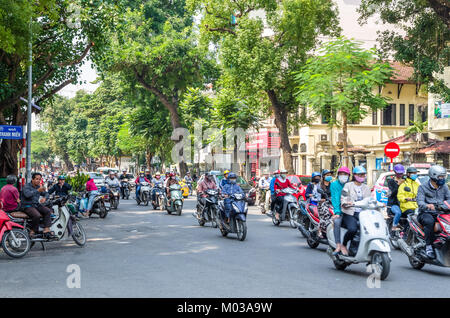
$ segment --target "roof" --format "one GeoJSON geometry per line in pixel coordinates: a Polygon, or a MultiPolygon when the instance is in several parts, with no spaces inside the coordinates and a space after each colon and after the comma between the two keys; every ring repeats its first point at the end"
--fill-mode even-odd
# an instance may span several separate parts
{"type": "MultiPolygon", "coordinates": [[[[403,135],[386,141],[379,143],[382,144],[386,144],[391,142],[400,143],[404,143],[415,142],[417,141],[416,137],[416,133],[412,133],[414,134],[407,135],[403,135]]],[[[435,142],[439,141],[438,140],[430,138],[428,140],[429,143],[435,142]]]]}
{"type": "MultiPolygon", "coordinates": [[[[359,153],[369,153],[372,151],[365,148],[366,147],[358,146],[348,146],[347,149],[348,152],[359,153]]],[[[343,147],[337,149],[337,152],[342,152],[344,151],[343,147]]]]}
{"type": "Polygon", "coordinates": [[[392,68],[394,69],[394,73],[392,77],[391,76],[391,80],[393,83],[404,84],[412,84],[416,83],[416,81],[411,79],[414,72],[414,68],[396,61],[392,61],[390,62],[389,62],[392,68]]]}
{"type": "Polygon", "coordinates": [[[450,153],[450,140],[446,140],[444,141],[438,141],[431,144],[425,147],[418,150],[417,152],[420,153],[436,152],[437,153],[450,153]]]}

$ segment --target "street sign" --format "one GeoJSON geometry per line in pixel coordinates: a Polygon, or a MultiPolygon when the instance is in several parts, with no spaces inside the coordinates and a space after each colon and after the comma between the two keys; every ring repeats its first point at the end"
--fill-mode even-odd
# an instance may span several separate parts
{"type": "Polygon", "coordinates": [[[23,138],[22,129],[22,127],[20,126],[16,126],[0,125],[0,139],[15,139],[19,140],[23,138]]]}
{"type": "Polygon", "coordinates": [[[400,149],[399,145],[393,142],[390,142],[385,146],[384,151],[385,155],[391,159],[391,160],[396,157],[400,154],[400,149]]]}

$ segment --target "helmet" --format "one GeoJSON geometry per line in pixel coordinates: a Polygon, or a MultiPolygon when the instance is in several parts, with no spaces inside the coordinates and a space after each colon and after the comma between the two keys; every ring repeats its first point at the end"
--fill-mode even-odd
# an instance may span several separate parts
{"type": "Polygon", "coordinates": [[[126,172],[127,170],[126,169],[122,169],[122,172],[126,172]]]}
{"type": "Polygon", "coordinates": [[[429,174],[430,179],[436,182],[440,176],[444,176],[444,179],[447,175],[447,172],[445,168],[441,166],[437,165],[433,165],[435,166],[430,167],[428,174],[429,174]]]}
{"type": "Polygon", "coordinates": [[[365,168],[361,166],[356,166],[355,168],[354,166],[353,173],[354,174],[365,174],[367,173],[365,168]]]}
{"type": "Polygon", "coordinates": [[[327,174],[332,173],[330,170],[326,169],[325,168],[322,172],[322,176],[326,175],[327,174]]]}
{"type": "Polygon", "coordinates": [[[404,166],[400,164],[396,164],[393,169],[396,174],[404,174],[405,172],[405,168],[404,166]]]}
{"type": "Polygon", "coordinates": [[[65,180],[65,176],[62,175],[58,177],[58,180],[65,180]]]}
{"type": "Polygon", "coordinates": [[[282,169],[280,172],[280,174],[286,174],[287,172],[287,170],[286,169],[282,169]]]}
{"type": "Polygon", "coordinates": [[[351,174],[350,169],[348,167],[344,166],[340,167],[338,170],[338,174],[341,173],[345,173],[349,175],[351,174]]]}
{"type": "Polygon", "coordinates": [[[417,168],[413,167],[408,167],[406,171],[408,173],[416,173],[418,172],[417,168]]]}
{"type": "Polygon", "coordinates": [[[160,172],[156,172],[155,176],[160,176],[160,172]]]}
{"type": "Polygon", "coordinates": [[[231,172],[229,170],[225,170],[224,173],[224,175],[229,174],[231,172]]]}
{"type": "Polygon", "coordinates": [[[146,169],[145,172],[150,172],[150,170],[148,169],[146,169]]]}
{"type": "Polygon", "coordinates": [[[169,176],[170,177],[174,177],[176,175],[174,173],[170,173],[169,176]]]}
{"type": "Polygon", "coordinates": [[[273,172],[274,176],[276,174],[280,174],[280,170],[277,170],[273,172]]]}
{"type": "Polygon", "coordinates": [[[312,178],[319,176],[321,176],[320,172],[313,172],[312,174],[312,178]]]}
{"type": "Polygon", "coordinates": [[[230,179],[237,178],[237,175],[235,173],[231,172],[230,174],[229,172],[228,178],[230,179]]]}

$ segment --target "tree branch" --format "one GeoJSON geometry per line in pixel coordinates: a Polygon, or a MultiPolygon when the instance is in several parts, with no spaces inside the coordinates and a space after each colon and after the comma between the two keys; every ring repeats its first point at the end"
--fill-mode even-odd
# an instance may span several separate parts
{"type": "Polygon", "coordinates": [[[58,66],[61,67],[72,66],[76,64],[78,64],[85,58],[89,51],[92,46],[94,46],[94,43],[92,42],[90,42],[82,54],[79,58],[72,61],[68,61],[63,63],[59,63],[58,66]]]}
{"type": "Polygon", "coordinates": [[[226,28],[222,27],[218,28],[209,28],[206,24],[205,27],[206,27],[208,31],[214,31],[227,32],[236,36],[236,34],[233,30],[226,28]]]}
{"type": "Polygon", "coordinates": [[[36,102],[37,103],[38,103],[50,97],[55,94],[63,88],[74,81],[75,79],[75,77],[64,82],[55,88],[45,94],[39,98],[36,102]]]}

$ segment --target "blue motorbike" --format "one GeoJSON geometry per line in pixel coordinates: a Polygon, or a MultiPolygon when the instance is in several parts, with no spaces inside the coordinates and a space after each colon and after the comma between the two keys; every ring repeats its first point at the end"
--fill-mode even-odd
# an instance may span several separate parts
{"type": "Polygon", "coordinates": [[[226,218],[224,201],[222,199],[219,203],[219,229],[222,235],[222,236],[226,237],[229,233],[236,233],[239,241],[244,241],[247,233],[246,218],[248,210],[248,204],[246,200],[245,194],[234,194],[230,196],[231,202],[230,222],[228,223],[224,222],[226,218]]]}

